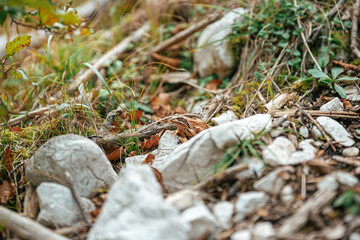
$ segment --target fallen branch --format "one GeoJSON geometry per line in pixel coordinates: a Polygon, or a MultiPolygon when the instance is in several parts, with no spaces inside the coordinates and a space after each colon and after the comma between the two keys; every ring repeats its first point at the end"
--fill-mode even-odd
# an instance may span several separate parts
{"type": "Polygon", "coordinates": [[[19,124],[23,121],[27,119],[31,119],[35,117],[40,116],[46,113],[47,112],[51,112],[51,107],[53,106],[48,106],[50,107],[45,107],[38,109],[35,110],[28,113],[24,115],[22,115],[10,120],[6,123],[1,124],[1,126],[7,125],[9,126],[13,126],[19,124]]]}
{"type": "Polygon", "coordinates": [[[360,167],[360,157],[343,157],[338,155],[334,155],[333,157],[332,155],[332,159],[334,159],[336,161],[347,164],[348,165],[350,165],[356,167],[360,167]]]}
{"type": "Polygon", "coordinates": [[[4,207],[0,205],[0,221],[2,226],[9,230],[17,236],[23,239],[32,240],[44,239],[51,240],[70,240],[67,238],[62,236],[55,233],[54,232],[31,219],[21,216],[15,212],[11,211],[4,207]]]}
{"type": "Polygon", "coordinates": [[[352,64],[344,63],[339,61],[333,60],[333,62],[334,64],[342,67],[346,70],[351,70],[360,71],[360,66],[359,66],[352,64]]]}
{"type": "Polygon", "coordinates": [[[204,190],[208,188],[219,184],[220,183],[233,179],[234,179],[237,174],[243,171],[248,169],[248,165],[245,163],[241,163],[243,164],[238,164],[229,168],[224,171],[219,175],[213,175],[208,177],[208,178],[194,186],[193,185],[193,189],[198,190],[204,190]]]}
{"type": "Polygon", "coordinates": [[[189,36],[205,27],[210,24],[221,18],[223,15],[221,12],[220,14],[216,14],[209,17],[191,26],[183,31],[164,41],[160,43],[151,50],[151,54],[154,53],[158,53],[175,44],[185,39],[189,36]]]}
{"type": "Polygon", "coordinates": [[[318,129],[324,137],[325,139],[331,147],[332,148],[334,152],[336,152],[336,148],[335,147],[332,143],[331,139],[330,138],[326,133],[323,127],[314,119],[310,113],[306,111],[298,104],[295,105],[299,108],[299,109],[301,113],[305,114],[305,115],[318,129]]]}
{"type": "MultiPolygon", "coordinates": [[[[333,118],[341,118],[356,119],[360,119],[360,113],[341,111],[323,111],[307,110],[308,113],[315,117],[325,116],[333,118]]],[[[283,111],[279,110],[273,112],[273,117],[275,118],[279,118],[284,116],[287,115],[290,117],[292,117],[296,114],[298,110],[296,109],[294,110],[287,110],[283,111]]]]}
{"type": "Polygon", "coordinates": [[[322,189],[324,190],[319,190],[300,207],[292,216],[285,220],[283,225],[279,228],[278,237],[280,238],[291,239],[291,236],[295,233],[302,227],[306,224],[311,214],[316,214],[320,211],[322,207],[329,204],[335,197],[337,192],[333,190],[329,189],[322,189]]]}
{"type": "MultiPolygon", "coordinates": [[[[104,62],[108,61],[110,59],[116,59],[120,57],[120,56],[126,49],[129,44],[141,40],[145,33],[149,31],[150,30],[150,26],[149,22],[146,22],[143,26],[131,35],[123,40],[109,51],[99,58],[93,65],[93,67],[97,70],[98,70],[103,66],[104,62]]],[[[75,76],[75,79],[73,83],[68,87],[67,92],[68,94],[72,94],[77,90],[79,85],[83,82],[86,82],[93,76],[94,72],[92,69],[86,69],[82,74],[78,75],[75,76]]]]}
{"type": "Polygon", "coordinates": [[[359,58],[360,58],[360,52],[357,46],[357,42],[358,26],[358,20],[360,4],[360,0],[356,0],[356,1],[353,7],[352,21],[351,38],[351,42],[350,47],[353,53],[359,58]]]}

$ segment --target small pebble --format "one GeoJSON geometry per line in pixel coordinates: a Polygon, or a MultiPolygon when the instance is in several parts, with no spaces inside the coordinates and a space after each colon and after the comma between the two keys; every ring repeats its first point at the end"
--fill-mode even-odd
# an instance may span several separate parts
{"type": "Polygon", "coordinates": [[[355,147],[348,147],[350,148],[345,148],[342,153],[343,156],[346,157],[351,157],[358,156],[360,151],[359,148],[355,147]]]}
{"type": "Polygon", "coordinates": [[[299,130],[300,134],[305,138],[308,138],[309,136],[309,131],[307,127],[303,126],[301,126],[299,130]]]}

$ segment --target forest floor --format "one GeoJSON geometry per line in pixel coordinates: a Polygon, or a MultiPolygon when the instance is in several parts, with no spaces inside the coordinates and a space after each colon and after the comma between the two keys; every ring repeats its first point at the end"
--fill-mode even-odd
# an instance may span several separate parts
{"type": "MultiPolygon", "coordinates": [[[[27,188],[33,188],[24,174],[29,160],[41,146],[54,137],[67,134],[78,134],[93,140],[103,150],[116,173],[121,172],[127,158],[146,155],[145,164],[153,164],[152,155],[165,131],[170,129],[178,139],[181,146],[201,132],[214,128],[221,123],[262,114],[271,115],[271,125],[248,138],[223,149],[223,157],[214,165],[207,166],[210,176],[200,179],[196,186],[205,194],[204,201],[210,210],[216,203],[226,201],[238,204],[239,194],[255,191],[264,191],[271,199],[239,222],[237,209],[228,226],[216,232],[216,239],[236,239],[236,233],[249,230],[253,239],[360,239],[360,185],[358,181],[360,174],[360,90],[359,85],[360,61],[358,24],[360,1],[293,1],[224,1],[216,0],[186,1],[167,6],[169,1],[134,1],[126,0],[108,4],[89,17],[81,30],[64,33],[48,32],[42,37],[31,37],[32,45],[8,58],[0,76],[0,114],[1,120],[0,141],[0,204],[18,213],[24,213],[27,188]],[[198,41],[204,29],[241,6],[247,11],[231,23],[229,33],[221,39],[198,41]],[[209,55],[196,55],[203,50],[216,52],[220,43],[226,43],[232,64],[218,67],[224,53],[213,54],[214,59],[209,59],[209,55]],[[248,178],[239,175],[245,163],[250,170],[252,165],[248,159],[259,159],[263,170],[248,178]],[[271,231],[262,236],[256,224],[271,222],[271,231]],[[265,153],[270,149],[283,159],[278,160],[265,153]],[[262,186],[260,179],[272,186],[262,186]]],[[[35,30],[7,19],[0,33],[4,36],[26,35],[35,30]]],[[[107,193],[101,190],[92,200],[98,208],[91,216],[94,224],[107,193]]],[[[89,226],[66,233],[71,239],[85,239],[89,226]]],[[[5,226],[0,236],[5,239],[13,235],[5,226]]],[[[163,182],[165,198],[172,194],[165,189],[167,182],[163,182]]],[[[157,178],[161,183],[162,173],[155,169],[157,178]]],[[[58,8],[61,1],[53,1],[58,8]]]]}

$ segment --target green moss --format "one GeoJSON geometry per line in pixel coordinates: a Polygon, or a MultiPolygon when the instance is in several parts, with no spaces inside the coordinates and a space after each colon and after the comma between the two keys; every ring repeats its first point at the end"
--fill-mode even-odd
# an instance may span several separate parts
{"type": "Polygon", "coordinates": [[[236,65],[240,60],[242,50],[248,40],[248,36],[240,36],[233,38],[229,39],[229,49],[231,52],[235,60],[236,65]]]}

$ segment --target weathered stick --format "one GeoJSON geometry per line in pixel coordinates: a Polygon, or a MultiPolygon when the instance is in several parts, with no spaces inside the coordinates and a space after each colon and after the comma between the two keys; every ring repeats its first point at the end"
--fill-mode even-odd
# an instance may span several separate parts
{"type": "Polygon", "coordinates": [[[189,36],[210,24],[221,18],[224,15],[221,13],[219,14],[213,15],[195,24],[181,32],[166,40],[162,42],[156,46],[152,49],[151,53],[158,53],[175,44],[176,43],[181,41],[185,39],[189,36]]]}
{"type": "MultiPolygon", "coordinates": [[[[51,112],[51,107],[53,106],[48,106],[50,107],[45,107],[37,109],[28,113],[24,115],[22,115],[8,121],[6,124],[6,125],[13,126],[19,124],[23,121],[28,118],[30,119],[36,117],[36,116],[40,116],[46,113],[47,112],[51,112]]],[[[0,126],[4,126],[5,124],[1,124],[0,126]]]]}
{"type": "Polygon", "coordinates": [[[358,26],[358,20],[360,4],[360,0],[356,0],[356,1],[353,8],[352,19],[351,39],[351,42],[350,47],[353,53],[359,58],[360,58],[360,52],[357,46],[357,42],[358,26]]]}
{"type": "Polygon", "coordinates": [[[234,179],[236,175],[237,174],[243,171],[248,169],[248,165],[245,163],[241,163],[243,164],[238,164],[227,169],[222,172],[219,176],[215,176],[213,175],[208,177],[208,178],[194,186],[193,185],[193,189],[199,190],[203,190],[211,186],[214,186],[222,182],[226,181],[230,179],[234,179]]]}
{"type": "MultiPolygon", "coordinates": [[[[150,30],[150,26],[149,22],[146,22],[141,28],[136,31],[130,36],[128,37],[123,40],[109,51],[99,58],[93,65],[95,69],[99,70],[103,65],[103,63],[109,59],[117,59],[126,49],[129,44],[141,40],[145,33],[149,31],[150,30]]],[[[81,82],[86,82],[93,76],[94,72],[92,69],[86,69],[82,74],[78,75],[75,76],[75,79],[73,83],[68,87],[67,92],[68,94],[72,94],[76,91],[81,82]]]]}
{"type": "Polygon", "coordinates": [[[305,225],[309,218],[310,214],[317,214],[323,206],[327,205],[333,200],[336,195],[336,191],[329,189],[325,189],[323,190],[319,190],[298,209],[292,216],[285,220],[285,224],[280,227],[278,234],[279,238],[291,239],[292,234],[296,233],[299,229],[305,225]]]}
{"type": "Polygon", "coordinates": [[[36,222],[35,221],[19,215],[15,212],[11,211],[4,207],[0,205],[0,221],[1,225],[8,229],[12,232],[17,236],[23,239],[32,240],[46,239],[49,240],[70,240],[67,238],[62,236],[55,233],[49,229],[36,222]]]}
{"type": "MultiPolygon", "coordinates": [[[[356,119],[360,119],[360,114],[354,112],[338,111],[323,111],[309,110],[305,110],[313,116],[316,117],[323,116],[327,116],[333,118],[341,118],[356,119]]],[[[297,111],[298,110],[287,110],[283,111],[279,110],[277,110],[273,112],[273,117],[276,118],[283,117],[281,116],[287,115],[291,117],[293,117],[297,111]]]]}

